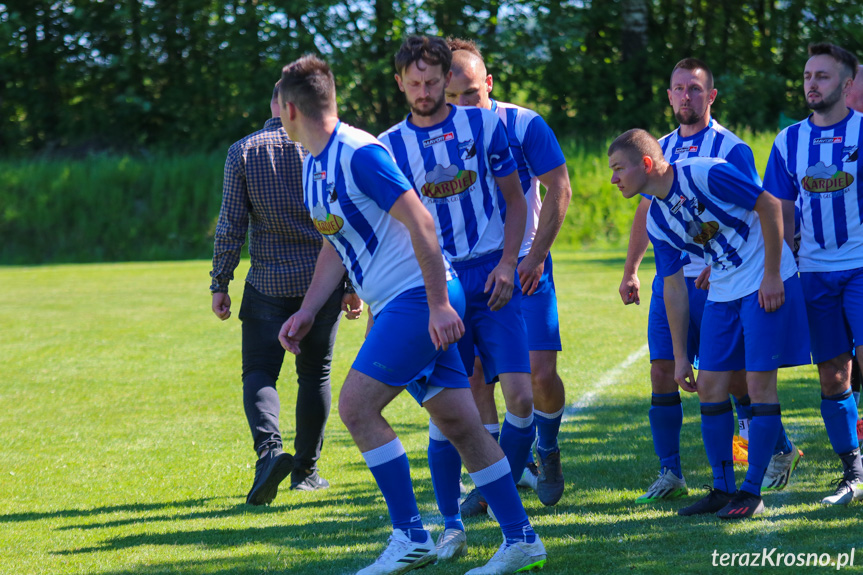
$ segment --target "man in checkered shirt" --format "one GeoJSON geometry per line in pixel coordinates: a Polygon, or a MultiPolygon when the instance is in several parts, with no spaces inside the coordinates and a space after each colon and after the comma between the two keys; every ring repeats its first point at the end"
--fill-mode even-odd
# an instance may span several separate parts
{"type": "Polygon", "coordinates": [[[276,384],[284,358],[284,351],[277,338],[282,323],[299,309],[311,280],[322,241],[303,204],[302,165],[306,152],[301,145],[289,139],[279,119],[276,86],[271,102],[271,116],[261,129],[230,146],[225,166],[222,204],[215,234],[213,266],[211,273],[212,311],[223,321],[231,316],[231,301],[228,291],[248,231],[251,266],[247,275],[239,317],[242,322],[242,357],[243,403],[258,459],[252,487],[246,501],[252,505],[268,504],[276,497],[279,484],[291,473],[291,489],[312,490],[327,488],[330,484],[316,472],[331,400],[330,375],[333,349],[341,308],[351,320],[361,312],[361,302],[351,288],[338,287],[318,315],[311,331],[301,344],[302,353],[296,356],[297,382],[295,456],[284,452],[279,427],[280,402],[276,384]]]}

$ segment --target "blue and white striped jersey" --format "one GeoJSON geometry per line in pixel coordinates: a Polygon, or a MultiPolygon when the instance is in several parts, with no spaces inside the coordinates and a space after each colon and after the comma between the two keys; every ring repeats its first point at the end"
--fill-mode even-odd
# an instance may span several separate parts
{"type": "MultiPolygon", "coordinates": [[[[692,136],[684,138],[680,134],[680,127],[659,140],[665,159],[671,163],[693,157],[707,157],[723,159],[732,164],[745,175],[761,185],[761,179],[755,166],[753,154],[750,147],[742,140],[729,130],[710,117],[707,127],[692,136]]],[[[684,269],[684,276],[689,277],[697,277],[707,264],[701,258],[690,254],[690,262],[684,269]]]]}
{"type": "Polygon", "coordinates": [[[420,128],[410,122],[410,116],[379,136],[382,143],[392,152],[398,166],[404,173],[434,218],[438,237],[445,255],[452,261],[468,260],[502,249],[504,234],[494,176],[507,176],[516,169],[510,150],[505,129],[497,116],[490,111],[473,107],[450,106],[449,116],[442,122],[429,128],[420,128]]]}
{"type": "MultiPolygon", "coordinates": [[[[678,161],[673,164],[674,182],[668,195],[663,199],[654,197],[648,213],[647,230],[654,247],[658,274],[666,278],[681,269],[687,258],[681,259],[681,253],[702,257],[712,267],[708,299],[714,301],[731,301],[753,293],[759,289],[764,273],[764,245],[759,218],[753,209],[762,190],[753,179],[746,176],[729,163],[721,159],[697,157],[678,161]]],[[[783,281],[797,272],[790,248],[782,241],[783,250],[780,271],[783,281]]]]}
{"type": "MultiPolygon", "coordinates": [[[[359,296],[378,314],[392,299],[406,290],[424,285],[422,273],[415,255],[407,228],[387,213],[395,202],[411,186],[384,147],[370,134],[339,122],[325,149],[317,156],[307,155],[303,167],[304,200],[316,228],[333,246],[341,257],[359,296]]],[[[448,262],[447,279],[451,279],[448,262]]]]}
{"type": "MultiPolygon", "coordinates": [[[[543,118],[532,110],[508,103],[491,100],[492,110],[499,116],[507,131],[510,147],[527,203],[527,217],[524,237],[519,253],[519,257],[526,256],[529,252],[536,234],[542,203],[540,192],[540,183],[537,177],[565,164],[565,158],[555,135],[543,118]]],[[[499,198],[502,216],[505,220],[505,203],[499,198]]]]}
{"type": "Polygon", "coordinates": [[[839,271],[863,267],[863,188],[858,167],[863,117],[859,112],[849,111],[848,117],[836,124],[828,127],[816,127],[808,118],[783,130],[775,139],[765,174],[765,189],[782,199],[795,201],[800,210],[800,224],[801,240],[798,254],[800,270],[806,272],[839,271]]]}

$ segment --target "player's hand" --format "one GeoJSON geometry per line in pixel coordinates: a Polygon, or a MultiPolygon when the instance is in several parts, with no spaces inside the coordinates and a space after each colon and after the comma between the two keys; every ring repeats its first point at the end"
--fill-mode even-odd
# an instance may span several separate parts
{"type": "Polygon", "coordinates": [[[625,305],[633,304],[640,305],[640,298],[639,293],[640,285],[640,281],[636,273],[630,276],[624,276],[619,288],[619,293],[622,300],[625,305]]]}
{"type": "Polygon", "coordinates": [[[493,290],[488,301],[488,306],[493,312],[501,309],[510,301],[514,287],[514,278],[515,270],[513,266],[500,262],[488,275],[484,290],[487,294],[493,285],[493,290]]]}
{"type": "Polygon", "coordinates": [[[759,306],[769,313],[777,310],[785,303],[785,297],[784,284],[781,278],[778,274],[765,274],[758,293],[759,306]]]}
{"type": "Polygon", "coordinates": [[[314,322],[314,316],[309,312],[301,308],[301,309],[291,316],[285,321],[280,330],[278,337],[279,341],[284,349],[296,355],[300,353],[299,343],[302,339],[310,330],[314,322]]]}
{"type": "Polygon", "coordinates": [[[526,295],[532,295],[539,286],[540,281],[544,271],[544,261],[534,262],[529,253],[518,265],[517,270],[522,288],[522,293],[526,295]]]}
{"type": "Polygon", "coordinates": [[[464,333],[464,326],[462,321],[458,314],[450,304],[448,302],[443,306],[435,308],[430,308],[429,327],[429,333],[432,341],[436,349],[448,349],[449,345],[454,343],[460,339],[464,333]]]}
{"type": "Polygon", "coordinates": [[[231,308],[231,299],[227,293],[217,292],[212,294],[212,310],[215,315],[223,321],[228,319],[231,315],[230,306],[231,308]]]}
{"type": "Polygon", "coordinates": [[[710,280],[711,267],[707,265],[702,271],[695,280],[695,287],[698,289],[709,290],[710,284],[709,278],[710,280]]]}
{"type": "Polygon", "coordinates": [[[362,299],[355,293],[344,293],[342,300],[341,308],[345,315],[346,319],[351,320],[357,319],[361,316],[363,309],[362,299]]]}
{"type": "Polygon", "coordinates": [[[692,367],[688,360],[683,360],[681,361],[675,361],[675,381],[684,391],[692,393],[697,391],[696,381],[692,367]]]}

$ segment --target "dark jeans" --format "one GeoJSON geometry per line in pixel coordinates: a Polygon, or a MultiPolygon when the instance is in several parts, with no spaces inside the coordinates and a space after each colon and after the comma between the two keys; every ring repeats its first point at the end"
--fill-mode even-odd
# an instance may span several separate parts
{"type": "MultiPolygon", "coordinates": [[[[270,449],[283,447],[279,429],[280,400],[275,386],[286,354],[278,340],[278,334],[283,322],[300,308],[303,298],[272,297],[265,295],[246,282],[239,318],[242,322],[243,396],[246,417],[253,437],[254,447],[259,456],[270,449]]],[[[325,427],[331,404],[330,372],[333,349],[340,316],[340,310],[343,288],[339,286],[317,315],[313,327],[300,344],[301,353],[295,357],[298,386],[296,407],[295,468],[301,475],[314,471],[321,452],[325,427]]]]}

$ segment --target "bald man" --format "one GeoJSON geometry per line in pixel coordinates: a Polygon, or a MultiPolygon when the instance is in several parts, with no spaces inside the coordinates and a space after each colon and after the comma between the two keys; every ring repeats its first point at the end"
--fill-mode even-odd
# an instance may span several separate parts
{"type": "MultiPolygon", "coordinates": [[[[453,52],[452,77],[445,91],[446,99],[450,104],[483,108],[496,112],[506,126],[513,156],[518,166],[518,174],[528,205],[528,215],[519,257],[518,271],[524,296],[522,310],[527,327],[537,439],[538,466],[529,465],[521,482],[535,488],[543,505],[555,505],[563,495],[564,483],[557,439],[565,402],[564,386],[556,368],[557,354],[561,349],[556,298],[550,249],[562,225],[571,196],[571,186],[564,156],[553,132],[542,118],[532,110],[490,99],[493,80],[475,43],[467,40],[449,39],[448,43],[453,52]],[[546,188],[545,202],[540,196],[540,183],[546,188]]],[[[494,381],[486,381],[478,357],[471,378],[471,387],[484,424],[493,436],[499,431],[497,411],[494,400],[494,381]]],[[[462,514],[467,516],[482,512],[485,506],[476,490],[462,503],[462,514]]]]}

